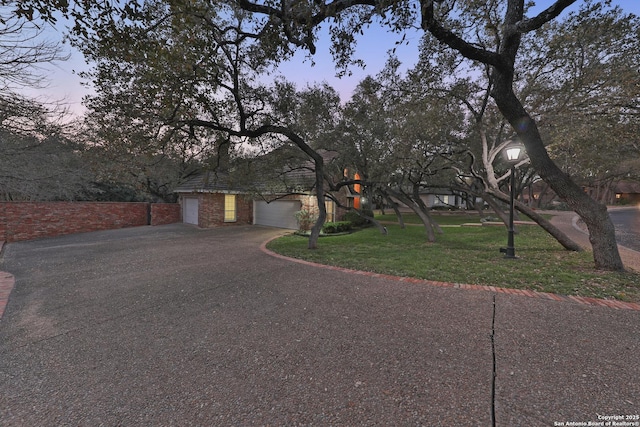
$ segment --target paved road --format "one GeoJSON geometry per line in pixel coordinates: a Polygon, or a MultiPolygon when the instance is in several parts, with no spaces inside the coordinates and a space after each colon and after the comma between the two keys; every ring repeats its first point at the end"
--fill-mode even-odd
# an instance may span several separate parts
{"type": "Polygon", "coordinates": [[[616,236],[618,243],[624,246],[640,252],[640,207],[630,207],[628,208],[618,208],[610,210],[610,215],[616,229],[616,236]]]}
{"type": "Polygon", "coordinates": [[[181,224],[90,233],[7,245],[1,269],[15,274],[17,283],[0,324],[0,425],[5,426],[130,426],[359,425],[492,426],[493,414],[497,426],[551,426],[555,423],[598,421],[598,415],[632,415],[640,413],[640,312],[597,307],[488,292],[427,286],[318,268],[271,257],[259,249],[260,243],[280,232],[270,228],[248,227],[201,230],[181,224]]]}

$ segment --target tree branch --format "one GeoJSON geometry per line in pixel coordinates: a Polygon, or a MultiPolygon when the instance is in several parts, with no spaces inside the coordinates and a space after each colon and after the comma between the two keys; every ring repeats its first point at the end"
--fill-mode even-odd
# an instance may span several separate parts
{"type": "Polygon", "coordinates": [[[517,32],[522,33],[530,32],[540,28],[546,23],[552,20],[561,14],[567,7],[576,2],[576,0],[558,0],[548,8],[541,12],[535,17],[528,19],[524,19],[516,24],[515,28],[517,32]]]}
{"type": "Polygon", "coordinates": [[[486,50],[469,43],[453,32],[445,28],[435,17],[433,0],[422,0],[422,29],[432,34],[436,39],[462,54],[466,58],[479,61],[483,63],[499,67],[502,63],[501,57],[497,53],[486,50]]]}

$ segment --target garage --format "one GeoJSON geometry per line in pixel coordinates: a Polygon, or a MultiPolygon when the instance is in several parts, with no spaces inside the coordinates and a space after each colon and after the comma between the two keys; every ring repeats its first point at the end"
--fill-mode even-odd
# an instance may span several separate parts
{"type": "Polygon", "coordinates": [[[198,225],[198,215],[199,205],[198,198],[183,198],[183,223],[198,225]]]}
{"type": "Polygon", "coordinates": [[[294,214],[301,209],[301,201],[273,201],[269,203],[262,201],[254,201],[254,224],[290,229],[297,229],[298,227],[297,221],[294,214]]]}

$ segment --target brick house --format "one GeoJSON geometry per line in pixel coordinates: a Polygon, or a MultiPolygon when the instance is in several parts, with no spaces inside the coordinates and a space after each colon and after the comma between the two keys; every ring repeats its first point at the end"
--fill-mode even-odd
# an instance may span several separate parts
{"type": "Polygon", "coordinates": [[[219,174],[207,172],[195,176],[173,190],[178,194],[182,213],[182,222],[196,225],[202,228],[207,228],[219,226],[253,224],[253,206],[252,199],[247,190],[233,186],[227,174],[219,174]]]}
{"type": "MultiPolygon", "coordinates": [[[[296,191],[256,190],[254,184],[250,190],[247,184],[236,182],[226,173],[204,172],[190,179],[175,189],[181,205],[183,222],[205,228],[222,226],[254,224],[289,229],[298,229],[295,213],[302,210],[317,211],[317,199],[313,189],[313,171],[297,169],[288,173],[288,179],[302,184],[297,186],[296,191]]],[[[327,199],[325,203],[328,222],[339,220],[345,212],[333,200],[327,199]]],[[[349,197],[354,198],[345,186],[340,192],[331,194],[344,206],[349,205],[349,197]]]]}

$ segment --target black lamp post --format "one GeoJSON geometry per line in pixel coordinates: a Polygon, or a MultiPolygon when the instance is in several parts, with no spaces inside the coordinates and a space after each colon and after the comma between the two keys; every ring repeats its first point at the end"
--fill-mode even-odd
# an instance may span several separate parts
{"type": "Polygon", "coordinates": [[[524,149],[521,145],[517,144],[507,146],[505,150],[505,155],[507,160],[511,165],[510,188],[510,207],[509,216],[508,235],[507,248],[501,248],[501,252],[505,253],[505,258],[512,259],[516,258],[515,254],[514,237],[514,209],[515,187],[515,167],[524,149]]]}

